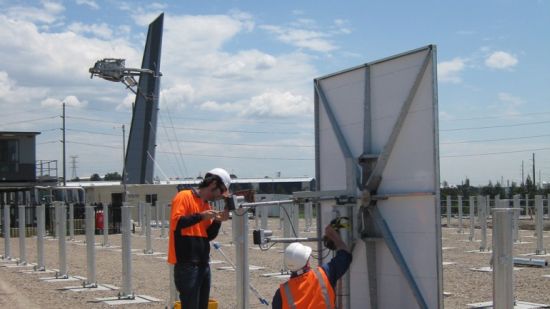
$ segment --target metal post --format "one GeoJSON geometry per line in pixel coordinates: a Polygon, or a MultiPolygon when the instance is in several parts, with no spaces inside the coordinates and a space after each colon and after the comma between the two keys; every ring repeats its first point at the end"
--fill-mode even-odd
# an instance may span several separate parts
{"type": "Polygon", "coordinates": [[[18,208],[18,214],[19,244],[19,249],[20,257],[18,261],[18,264],[22,265],[26,265],[27,264],[26,255],[26,246],[25,242],[26,234],[25,213],[25,210],[26,206],[24,205],[19,205],[18,208]]]}
{"type": "Polygon", "coordinates": [[[140,216],[140,236],[144,236],[145,235],[146,225],[146,204],[142,202],[139,202],[140,212],[139,210],[140,216]]]}
{"type": "Polygon", "coordinates": [[[170,204],[163,203],[159,206],[162,207],[161,224],[161,232],[160,236],[161,238],[165,238],[166,236],[166,230],[165,228],[166,224],[166,220],[167,208],[170,207],[170,204]]]}
{"type": "Polygon", "coordinates": [[[446,199],[446,208],[447,224],[448,229],[451,225],[451,197],[449,194],[446,199]]]}
{"type": "Polygon", "coordinates": [[[493,211],[494,228],[493,235],[493,308],[506,309],[514,309],[513,271],[513,257],[512,252],[513,246],[512,237],[512,221],[514,210],[507,208],[495,208],[493,211]]]}
{"type": "Polygon", "coordinates": [[[119,298],[135,299],[134,294],[132,290],[132,277],[131,279],[132,272],[131,249],[131,207],[124,203],[124,205],[122,208],[122,220],[121,224],[122,240],[122,277],[123,285],[122,289],[119,293],[119,298]]]}
{"type": "Polygon", "coordinates": [[[470,226],[470,230],[469,241],[473,241],[475,238],[475,198],[474,196],[470,196],[469,199],[469,214],[470,226]]]}
{"type": "Polygon", "coordinates": [[[59,252],[59,271],[56,275],[56,278],[60,278],[67,279],[68,277],[67,271],[66,252],[66,208],[64,202],[54,202],[55,207],[57,215],[56,214],[57,219],[57,223],[58,231],[57,229],[59,252]]]}
{"type": "Polygon", "coordinates": [[[535,195],[536,219],[536,226],[537,246],[536,253],[537,255],[541,255],[546,254],[546,250],[544,249],[543,238],[543,200],[541,195],[535,195]]]}
{"type": "Polygon", "coordinates": [[[479,217],[481,228],[481,236],[480,251],[485,251],[487,248],[487,220],[486,216],[487,210],[487,201],[485,196],[478,196],[478,205],[479,217]]]}
{"type": "Polygon", "coordinates": [[[4,235],[5,249],[5,253],[2,259],[6,259],[11,260],[10,241],[10,223],[11,225],[10,218],[10,205],[5,203],[4,208],[4,220],[3,225],[4,229],[3,233],[4,235]]]}
{"type": "Polygon", "coordinates": [[[261,214],[261,229],[268,229],[268,219],[270,206],[266,206],[264,207],[256,208],[257,213],[259,210],[261,214]]]}
{"type": "Polygon", "coordinates": [[[176,288],[174,278],[174,265],[172,264],[168,264],[169,266],[169,271],[170,281],[169,279],[170,285],[170,294],[168,307],[167,305],[166,308],[173,308],[174,305],[176,301],[177,296],[176,293],[176,288]]]}
{"type": "Polygon", "coordinates": [[[95,234],[95,215],[94,206],[86,205],[85,207],[86,229],[86,235],[87,257],[87,278],[83,285],[84,287],[95,288],[97,287],[96,273],[95,234]]]}
{"type": "Polygon", "coordinates": [[[41,204],[37,206],[37,264],[34,268],[35,271],[45,271],[44,254],[44,247],[45,225],[45,204],[41,204]]]}
{"type": "MultiPolygon", "coordinates": [[[[159,221],[160,215],[160,213],[161,203],[157,202],[155,206],[154,205],[155,213],[155,227],[158,228],[159,228],[160,220],[159,221]]],[[[151,207],[153,207],[152,205],[151,207]]]]}
{"type": "Polygon", "coordinates": [[[73,241],[75,240],[74,233],[74,205],[75,204],[71,203],[69,205],[69,240],[73,241]]]}
{"type": "Polygon", "coordinates": [[[146,203],[144,204],[145,208],[145,215],[146,245],[146,249],[142,251],[146,254],[151,254],[153,253],[151,241],[151,207],[152,209],[151,203],[146,203]]]}
{"type": "Polygon", "coordinates": [[[513,239],[514,243],[519,241],[519,218],[521,210],[520,205],[520,196],[521,195],[517,194],[513,196],[513,208],[515,209],[514,213],[513,222],[513,239]]]}
{"type": "Polygon", "coordinates": [[[309,201],[304,204],[304,209],[305,227],[305,232],[309,232],[311,231],[312,223],[312,202],[309,201]]]}
{"type": "Polygon", "coordinates": [[[462,196],[458,196],[458,218],[459,220],[458,233],[463,233],[463,221],[462,223],[463,215],[463,205],[462,196]]]}
{"type": "Polygon", "coordinates": [[[527,194],[525,194],[525,215],[529,215],[529,195],[527,194]]]}
{"type": "Polygon", "coordinates": [[[248,291],[249,281],[248,256],[248,227],[247,208],[238,208],[233,213],[232,219],[233,231],[233,241],[235,245],[236,259],[236,286],[237,304],[236,308],[241,309],[249,309],[249,303],[248,291]]]}
{"type": "Polygon", "coordinates": [[[109,211],[108,206],[106,203],[103,207],[103,225],[104,223],[103,230],[103,241],[102,246],[107,247],[111,246],[110,245],[108,240],[109,228],[109,211]]]}

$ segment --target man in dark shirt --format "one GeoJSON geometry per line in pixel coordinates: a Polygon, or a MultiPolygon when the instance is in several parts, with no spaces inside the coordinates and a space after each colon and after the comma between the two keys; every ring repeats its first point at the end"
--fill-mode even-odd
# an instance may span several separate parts
{"type": "Polygon", "coordinates": [[[281,285],[274,295],[272,302],[272,309],[290,308],[293,304],[297,309],[306,308],[334,308],[335,304],[334,288],[338,279],[342,277],[348,270],[352,260],[352,256],[347,246],[338,233],[329,224],[325,229],[325,236],[334,242],[336,249],[336,254],[329,262],[324,264],[318,268],[321,270],[311,269],[309,261],[311,252],[311,248],[297,243],[290,244],[285,251],[285,263],[291,272],[291,276],[289,280],[281,285]],[[322,287],[328,281],[328,286],[322,287]],[[319,285],[319,287],[312,287],[312,285],[319,285]],[[312,278],[307,279],[308,276],[312,278]]]}

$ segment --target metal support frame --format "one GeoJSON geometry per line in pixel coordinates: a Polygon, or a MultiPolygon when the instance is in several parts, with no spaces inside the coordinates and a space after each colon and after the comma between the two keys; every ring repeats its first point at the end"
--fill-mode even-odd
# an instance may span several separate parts
{"type": "Polygon", "coordinates": [[[494,224],[493,245],[493,308],[514,309],[513,267],[513,254],[512,256],[513,244],[512,219],[514,214],[514,210],[509,208],[493,208],[493,215],[494,224]]]}
{"type": "Polygon", "coordinates": [[[536,217],[536,231],[537,245],[536,252],[534,252],[538,255],[542,255],[546,254],[546,251],[544,247],[543,238],[543,224],[544,226],[543,217],[544,217],[543,210],[543,202],[542,195],[536,195],[535,197],[536,217]]]}
{"type": "Polygon", "coordinates": [[[233,211],[232,221],[233,239],[236,255],[236,288],[237,304],[236,308],[243,309],[249,309],[249,296],[248,292],[249,282],[248,257],[248,208],[238,208],[233,211]]]}
{"type": "Polygon", "coordinates": [[[135,295],[132,288],[132,270],[131,247],[131,232],[132,234],[131,225],[131,215],[132,207],[124,203],[121,208],[122,214],[121,230],[122,234],[122,278],[123,286],[121,290],[118,295],[118,299],[135,299],[135,295]]]}
{"type": "Polygon", "coordinates": [[[46,269],[44,261],[44,247],[45,225],[45,204],[41,204],[36,206],[37,214],[37,265],[33,266],[35,271],[45,271],[46,269]]]}
{"type": "Polygon", "coordinates": [[[474,241],[475,237],[475,198],[474,196],[470,196],[469,199],[469,226],[470,232],[469,237],[469,241],[474,241]]]}
{"type": "Polygon", "coordinates": [[[64,202],[54,202],[54,206],[56,210],[56,222],[57,228],[58,242],[59,270],[56,274],[55,278],[62,279],[68,279],[67,267],[67,263],[66,259],[67,255],[66,248],[66,235],[67,231],[66,224],[66,219],[67,215],[66,206],[64,202]]]}
{"type": "Polygon", "coordinates": [[[152,254],[153,252],[152,248],[151,233],[151,210],[152,206],[151,203],[145,203],[145,231],[146,245],[146,249],[143,250],[144,254],[152,254]]]}
{"type": "Polygon", "coordinates": [[[103,241],[102,246],[107,247],[109,247],[110,246],[108,238],[109,232],[109,211],[108,206],[106,203],[103,207],[103,241]]]}
{"type": "Polygon", "coordinates": [[[458,196],[458,229],[457,233],[463,233],[463,201],[462,196],[458,196]]]}
{"type": "Polygon", "coordinates": [[[10,233],[10,207],[9,203],[4,205],[3,226],[4,231],[3,229],[5,247],[5,251],[4,255],[1,259],[7,260],[11,260],[11,246],[10,242],[11,238],[10,233]]]}

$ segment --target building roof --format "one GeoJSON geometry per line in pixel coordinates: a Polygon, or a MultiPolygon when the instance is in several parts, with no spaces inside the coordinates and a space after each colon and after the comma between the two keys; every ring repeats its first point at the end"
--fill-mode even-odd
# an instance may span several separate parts
{"type": "MultiPolygon", "coordinates": [[[[243,183],[278,183],[301,182],[310,182],[315,179],[312,177],[291,177],[289,178],[236,178],[232,179],[232,183],[238,184],[243,183]]],[[[81,181],[77,182],[67,182],[66,185],[72,187],[82,187],[105,186],[112,186],[119,185],[122,183],[119,181],[81,181]]],[[[153,185],[174,185],[183,184],[192,185],[199,184],[203,179],[188,179],[186,180],[165,180],[153,183],[153,185]]],[[[130,186],[134,184],[129,184],[130,186]]]]}
{"type": "Polygon", "coordinates": [[[5,137],[20,136],[33,135],[35,136],[41,134],[41,132],[31,132],[13,131],[0,131],[0,137],[5,137]]]}

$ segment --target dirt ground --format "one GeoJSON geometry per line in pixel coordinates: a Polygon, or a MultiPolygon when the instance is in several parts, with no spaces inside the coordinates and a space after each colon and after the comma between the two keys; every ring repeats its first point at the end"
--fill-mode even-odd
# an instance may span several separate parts
{"type": "MultiPolygon", "coordinates": [[[[466,308],[468,304],[492,300],[492,276],[490,272],[473,272],[469,268],[489,266],[490,254],[469,251],[479,251],[479,241],[468,242],[467,219],[462,234],[457,227],[457,220],[453,219],[451,227],[446,227],[446,219],[442,218],[444,294],[444,308],[466,308]]],[[[118,290],[77,292],[62,289],[65,287],[82,285],[81,281],[48,283],[38,278],[43,277],[51,277],[55,274],[42,272],[24,273],[22,271],[33,267],[0,267],[0,308],[114,308],[109,305],[95,301],[96,298],[117,297],[118,290]]],[[[152,243],[156,255],[137,255],[146,248],[145,237],[135,233],[132,238],[132,248],[136,249],[132,256],[132,289],[136,295],[143,295],[156,298],[161,301],[142,304],[125,305],[122,307],[141,308],[165,308],[169,303],[169,268],[166,262],[167,238],[159,238],[160,229],[153,229],[154,236],[152,243]]],[[[265,267],[250,272],[250,282],[258,291],[261,296],[270,302],[274,292],[285,278],[263,277],[262,274],[280,272],[282,265],[282,245],[277,245],[267,251],[262,251],[252,244],[252,235],[250,235],[249,261],[251,265],[265,267]]],[[[550,274],[549,268],[533,268],[529,267],[514,271],[515,293],[517,299],[523,301],[550,304],[550,279],[542,276],[550,274]]],[[[96,263],[98,284],[107,284],[122,287],[122,261],[120,249],[121,235],[109,235],[110,248],[96,246],[96,263]]],[[[235,272],[228,270],[222,270],[217,267],[230,266],[219,252],[212,248],[212,282],[211,297],[217,300],[220,308],[236,308],[235,285],[235,272]]],[[[86,277],[87,273],[86,248],[83,235],[76,235],[76,241],[67,242],[67,269],[70,276],[86,277]]],[[[537,243],[532,230],[520,230],[520,242],[514,245],[514,256],[534,252],[537,243]]],[[[232,243],[231,221],[223,224],[222,231],[216,240],[229,259],[235,262],[235,251],[232,243]]],[[[47,269],[59,269],[58,240],[49,238],[45,242],[45,262],[47,269]]],[[[26,248],[27,260],[32,263],[36,263],[36,237],[26,238],[26,248]]],[[[19,238],[11,238],[11,256],[19,257],[19,238]]],[[[250,308],[268,308],[259,302],[255,294],[250,292],[250,308]]],[[[273,230],[275,235],[281,236],[278,219],[270,219],[269,228],[273,230]]],[[[304,233],[304,221],[300,221],[300,236],[315,236],[314,232],[304,233]]],[[[527,228],[533,227],[528,218],[523,220],[521,226],[527,228]]],[[[0,260],[0,266],[14,266],[14,262],[0,260]]],[[[0,254],[4,254],[4,239],[0,238],[0,254]]],[[[550,238],[544,236],[545,248],[550,248],[550,238]]],[[[103,235],[98,235],[95,240],[99,245],[103,240],[103,235]]],[[[481,230],[477,229],[475,239],[479,240],[481,230]]],[[[252,230],[255,226],[255,222],[250,220],[249,225],[252,230]]],[[[491,229],[486,243],[491,244],[491,229]]]]}

